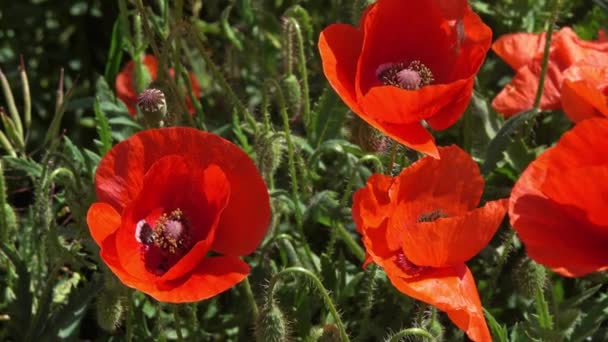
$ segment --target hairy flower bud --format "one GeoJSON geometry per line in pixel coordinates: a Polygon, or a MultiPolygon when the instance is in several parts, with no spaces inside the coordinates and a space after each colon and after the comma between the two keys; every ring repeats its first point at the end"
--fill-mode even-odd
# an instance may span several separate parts
{"type": "Polygon", "coordinates": [[[255,337],[257,342],[285,342],[289,340],[289,330],[287,322],[282,312],[274,300],[275,299],[269,299],[267,303],[263,306],[255,323],[255,337]]]}

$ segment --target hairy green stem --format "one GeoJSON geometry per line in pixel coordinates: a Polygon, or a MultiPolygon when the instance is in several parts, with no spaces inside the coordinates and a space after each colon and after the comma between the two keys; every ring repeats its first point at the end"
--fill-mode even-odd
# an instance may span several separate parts
{"type": "Polygon", "coordinates": [[[363,262],[365,259],[365,251],[361,247],[354,239],[350,233],[346,229],[342,223],[337,223],[334,229],[336,229],[340,237],[347,246],[360,262],[363,262]]]}
{"type": "MultiPolygon", "coordinates": [[[[535,291],[535,304],[539,326],[545,331],[550,331],[553,327],[553,322],[552,317],[549,311],[549,307],[544,294],[544,284],[537,284],[535,291]]],[[[540,265],[536,265],[536,267],[544,267],[540,265]]]]}
{"type": "Polygon", "coordinates": [[[308,73],[306,63],[306,59],[304,43],[299,23],[295,18],[292,17],[287,19],[293,28],[294,35],[296,39],[296,48],[298,56],[298,70],[301,78],[302,96],[302,114],[307,132],[312,130],[311,124],[312,126],[310,111],[310,99],[309,94],[308,73]]]}
{"type": "Polygon", "coordinates": [[[4,95],[5,101],[8,107],[9,112],[14,123],[16,129],[19,136],[23,139],[23,127],[20,115],[18,111],[15,103],[13,94],[9,84],[8,80],[0,68],[0,82],[4,95]]]}
{"type": "Polygon", "coordinates": [[[488,283],[489,285],[484,297],[484,302],[488,305],[491,299],[497,284],[498,279],[502,272],[508,258],[513,247],[513,242],[515,235],[515,231],[512,227],[508,232],[503,244],[503,253],[500,257],[493,271],[490,279],[488,283]]]}
{"type": "Polygon", "coordinates": [[[243,292],[251,309],[252,317],[252,322],[256,322],[259,312],[259,310],[253,294],[253,292],[248,277],[244,277],[246,278],[241,282],[242,286],[243,292]]]}
{"type": "Polygon", "coordinates": [[[434,338],[432,334],[431,334],[427,331],[421,328],[409,328],[400,331],[390,337],[389,342],[397,342],[401,341],[402,338],[406,338],[414,336],[416,336],[431,339],[429,340],[434,340],[434,338]]]}
{"type": "Polygon", "coordinates": [[[4,172],[2,162],[0,159],[0,241],[8,241],[9,234],[8,227],[7,213],[6,211],[8,206],[6,185],[4,176],[4,172]]]}
{"type": "Polygon", "coordinates": [[[363,340],[367,337],[371,312],[373,305],[374,300],[375,280],[375,276],[378,267],[374,264],[368,266],[366,272],[367,277],[365,287],[365,295],[363,309],[363,317],[359,334],[358,339],[363,340]]]}
{"type": "Polygon", "coordinates": [[[284,95],[280,86],[276,81],[272,80],[270,81],[274,83],[275,89],[276,97],[283,122],[286,142],[288,151],[288,161],[289,175],[291,180],[292,194],[292,199],[294,203],[296,226],[301,236],[302,244],[306,255],[309,261],[315,270],[318,271],[316,264],[315,264],[312,252],[306,238],[303,225],[303,215],[300,206],[298,178],[295,163],[295,148],[291,137],[291,133],[284,95]]]}
{"type": "Polygon", "coordinates": [[[173,316],[175,323],[175,327],[177,336],[177,340],[180,342],[184,341],[182,331],[181,322],[181,318],[179,317],[178,306],[175,304],[172,305],[172,310],[173,316]]]}
{"type": "Polygon", "coordinates": [[[253,116],[236,94],[230,85],[226,80],[219,68],[215,64],[205,49],[202,38],[194,25],[190,29],[190,35],[195,46],[204,60],[206,65],[209,69],[217,82],[218,82],[220,86],[225,92],[232,104],[236,106],[238,111],[242,114],[256,136],[257,132],[257,124],[255,119],[253,116]]]}
{"type": "Polygon", "coordinates": [[[551,48],[551,42],[555,23],[557,19],[561,2],[560,0],[555,0],[553,9],[551,17],[548,22],[548,27],[546,33],[546,38],[542,62],[542,66],[537,89],[533,108],[538,111],[540,110],[540,105],[543,92],[544,88],[544,84],[546,77],[549,61],[550,52],[551,48]]]}
{"type": "Polygon", "coordinates": [[[344,325],[336,308],[328,292],[320,280],[313,272],[301,267],[292,267],[285,269],[273,276],[269,283],[268,292],[270,298],[274,298],[275,291],[279,280],[289,274],[294,273],[304,275],[310,279],[316,287],[335,321],[340,333],[341,340],[344,342],[348,342],[350,341],[344,325]]]}

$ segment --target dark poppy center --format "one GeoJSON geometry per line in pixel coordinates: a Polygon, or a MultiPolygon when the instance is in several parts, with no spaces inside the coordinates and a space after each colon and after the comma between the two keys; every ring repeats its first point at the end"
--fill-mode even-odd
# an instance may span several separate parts
{"type": "Polygon", "coordinates": [[[385,85],[389,85],[408,90],[417,90],[434,82],[433,74],[430,69],[419,61],[417,60],[408,63],[403,62],[395,63],[384,63],[379,66],[376,71],[376,75],[380,82],[385,85]]]}
{"type": "Polygon", "coordinates": [[[434,211],[423,213],[419,216],[417,221],[418,223],[423,222],[432,222],[440,218],[445,218],[449,216],[447,215],[440,210],[434,210],[434,211]]]}
{"type": "Polygon", "coordinates": [[[192,241],[189,224],[183,213],[180,209],[176,209],[168,213],[163,213],[157,220],[153,228],[146,220],[142,220],[137,223],[135,234],[136,240],[141,243],[141,250],[146,269],[150,272],[160,276],[169,269],[191,249],[192,245],[192,241]]]}
{"type": "Polygon", "coordinates": [[[426,266],[419,266],[410,261],[405,255],[402,251],[399,251],[397,255],[395,260],[397,265],[402,271],[411,276],[416,276],[432,267],[426,266]]]}

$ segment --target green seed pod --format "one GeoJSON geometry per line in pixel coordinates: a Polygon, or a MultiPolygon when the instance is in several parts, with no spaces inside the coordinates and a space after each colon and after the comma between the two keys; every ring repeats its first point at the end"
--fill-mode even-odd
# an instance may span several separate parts
{"type": "Polygon", "coordinates": [[[273,299],[269,299],[269,301],[260,311],[257,319],[255,323],[255,337],[257,342],[285,342],[289,340],[289,330],[288,325],[283,313],[273,299]]]}
{"type": "Polygon", "coordinates": [[[282,135],[277,133],[270,133],[265,135],[260,136],[257,140],[254,148],[257,156],[257,165],[266,182],[270,181],[280,164],[283,156],[285,147],[282,135]]]}
{"type": "Polygon", "coordinates": [[[384,153],[388,151],[393,144],[392,140],[362,120],[357,118],[354,118],[351,124],[351,141],[362,147],[366,151],[371,152],[384,153]]]}

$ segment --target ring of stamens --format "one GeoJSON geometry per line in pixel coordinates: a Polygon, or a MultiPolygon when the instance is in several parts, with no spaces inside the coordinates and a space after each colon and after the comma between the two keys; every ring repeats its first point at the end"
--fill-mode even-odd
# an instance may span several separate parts
{"type": "Polygon", "coordinates": [[[432,222],[440,218],[445,218],[449,216],[447,215],[440,210],[434,210],[434,211],[423,213],[418,217],[417,221],[418,223],[425,222],[432,222]]]}
{"type": "Polygon", "coordinates": [[[419,60],[415,60],[409,63],[402,62],[394,63],[384,63],[379,66],[376,71],[376,76],[382,84],[397,87],[408,90],[416,90],[433,83],[434,79],[432,71],[419,60]]]}

